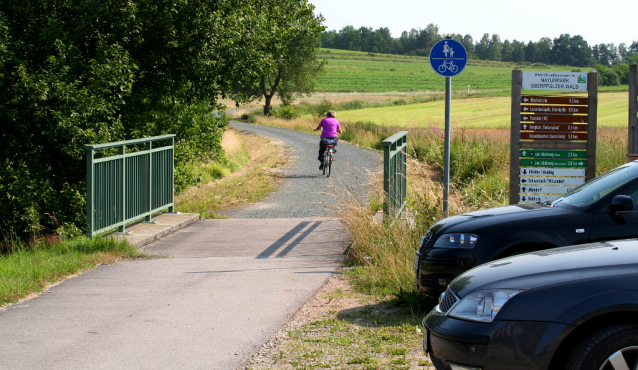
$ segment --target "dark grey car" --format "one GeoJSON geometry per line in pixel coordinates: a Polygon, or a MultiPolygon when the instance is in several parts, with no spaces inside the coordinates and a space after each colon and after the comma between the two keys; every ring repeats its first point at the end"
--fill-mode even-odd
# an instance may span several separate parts
{"type": "Polygon", "coordinates": [[[638,161],[633,161],[597,177],[551,203],[539,204],[523,204],[475,211],[443,219],[432,226],[423,238],[414,260],[415,277],[418,289],[426,293],[437,295],[445,290],[449,282],[461,273],[481,264],[521,253],[602,241],[638,237],[638,161]]]}
{"type": "Polygon", "coordinates": [[[449,369],[460,370],[476,369],[497,370],[531,369],[632,370],[638,369],[638,240],[632,239],[619,241],[594,243],[535,252],[498,260],[474,268],[462,274],[451,283],[441,297],[439,305],[424,318],[424,350],[428,353],[437,370],[449,369]]]}

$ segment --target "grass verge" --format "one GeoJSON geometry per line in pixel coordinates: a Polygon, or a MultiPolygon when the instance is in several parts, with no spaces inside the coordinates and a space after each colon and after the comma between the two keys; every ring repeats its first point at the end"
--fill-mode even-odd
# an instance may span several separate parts
{"type": "Polygon", "coordinates": [[[333,275],[319,292],[298,311],[294,318],[271,339],[247,365],[246,369],[268,369],[272,370],[307,369],[429,369],[430,364],[421,349],[421,327],[422,313],[411,310],[407,307],[399,305],[397,299],[383,295],[362,293],[351,286],[351,274],[346,267],[343,274],[333,275]]]}
{"type": "Polygon", "coordinates": [[[65,279],[73,275],[100,265],[115,263],[125,259],[145,256],[124,240],[101,238],[90,239],[83,237],[76,238],[48,243],[45,239],[35,242],[30,245],[20,243],[15,245],[12,253],[0,256],[0,307],[20,301],[44,290],[49,286],[65,279]]]}
{"type": "MultiPolygon", "coordinates": [[[[283,144],[270,141],[255,135],[243,135],[231,128],[226,131],[222,143],[228,162],[224,165],[227,172],[225,176],[217,179],[212,176],[205,178],[200,185],[192,187],[175,197],[176,209],[182,212],[191,213],[199,213],[202,218],[223,218],[222,211],[259,200],[272,192],[280,181],[281,167],[287,163],[283,144]]],[[[204,174],[208,167],[219,166],[218,164],[201,164],[204,174]]]]}

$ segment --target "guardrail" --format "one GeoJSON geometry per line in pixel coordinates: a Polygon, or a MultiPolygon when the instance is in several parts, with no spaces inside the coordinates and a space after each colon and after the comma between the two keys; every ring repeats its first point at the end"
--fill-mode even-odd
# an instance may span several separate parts
{"type": "Polygon", "coordinates": [[[85,146],[87,153],[87,234],[89,238],[101,233],[117,228],[119,232],[124,232],[127,224],[145,217],[145,222],[151,222],[151,215],[167,208],[170,213],[174,211],[174,134],[139,139],[85,146]],[[153,143],[166,142],[161,146],[153,147],[153,143]],[[127,147],[132,147],[127,151],[127,147]]]}
{"type": "Polygon", "coordinates": [[[406,185],[407,175],[406,171],[407,151],[407,137],[408,131],[402,131],[382,141],[384,149],[384,187],[386,198],[384,205],[384,215],[395,217],[400,214],[406,203],[406,185]]]}

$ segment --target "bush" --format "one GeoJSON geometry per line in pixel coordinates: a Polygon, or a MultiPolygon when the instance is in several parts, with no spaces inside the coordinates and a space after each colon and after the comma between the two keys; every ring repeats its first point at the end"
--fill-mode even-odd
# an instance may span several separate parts
{"type": "Polygon", "coordinates": [[[313,106],[314,115],[318,117],[321,117],[326,115],[327,111],[334,109],[333,103],[330,101],[326,100],[322,100],[321,102],[313,106]]]}
{"type": "Polygon", "coordinates": [[[289,120],[301,117],[299,113],[295,107],[289,104],[282,104],[281,106],[277,107],[272,110],[272,114],[277,118],[285,119],[289,120]]]}
{"type": "Polygon", "coordinates": [[[349,101],[342,104],[337,108],[340,110],[354,110],[361,109],[365,108],[365,104],[363,101],[359,100],[352,100],[354,101],[349,101]]]}
{"type": "Polygon", "coordinates": [[[595,67],[599,75],[599,86],[616,86],[620,85],[620,77],[615,71],[600,64],[595,67]]]}
{"type": "Polygon", "coordinates": [[[257,110],[250,113],[249,113],[247,122],[252,124],[256,123],[259,117],[263,117],[264,116],[262,111],[261,110],[257,110]]]}

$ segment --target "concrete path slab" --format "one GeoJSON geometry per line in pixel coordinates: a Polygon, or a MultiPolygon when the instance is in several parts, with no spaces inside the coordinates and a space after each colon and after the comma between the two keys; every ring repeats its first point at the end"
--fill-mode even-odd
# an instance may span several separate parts
{"type": "Polygon", "coordinates": [[[163,213],[152,216],[152,223],[139,222],[127,227],[126,230],[128,234],[113,235],[117,238],[126,238],[129,243],[139,248],[154,242],[166,236],[176,232],[190,225],[199,220],[199,214],[193,213],[183,213],[177,212],[175,213],[163,213]]]}
{"type": "Polygon", "coordinates": [[[0,369],[234,369],[242,366],[270,335],[287,322],[303,303],[320,287],[342,262],[348,243],[346,232],[336,219],[228,219],[224,220],[199,220],[189,227],[146,246],[142,250],[155,257],[99,267],[49,289],[39,297],[11,306],[0,314],[0,369]]]}

